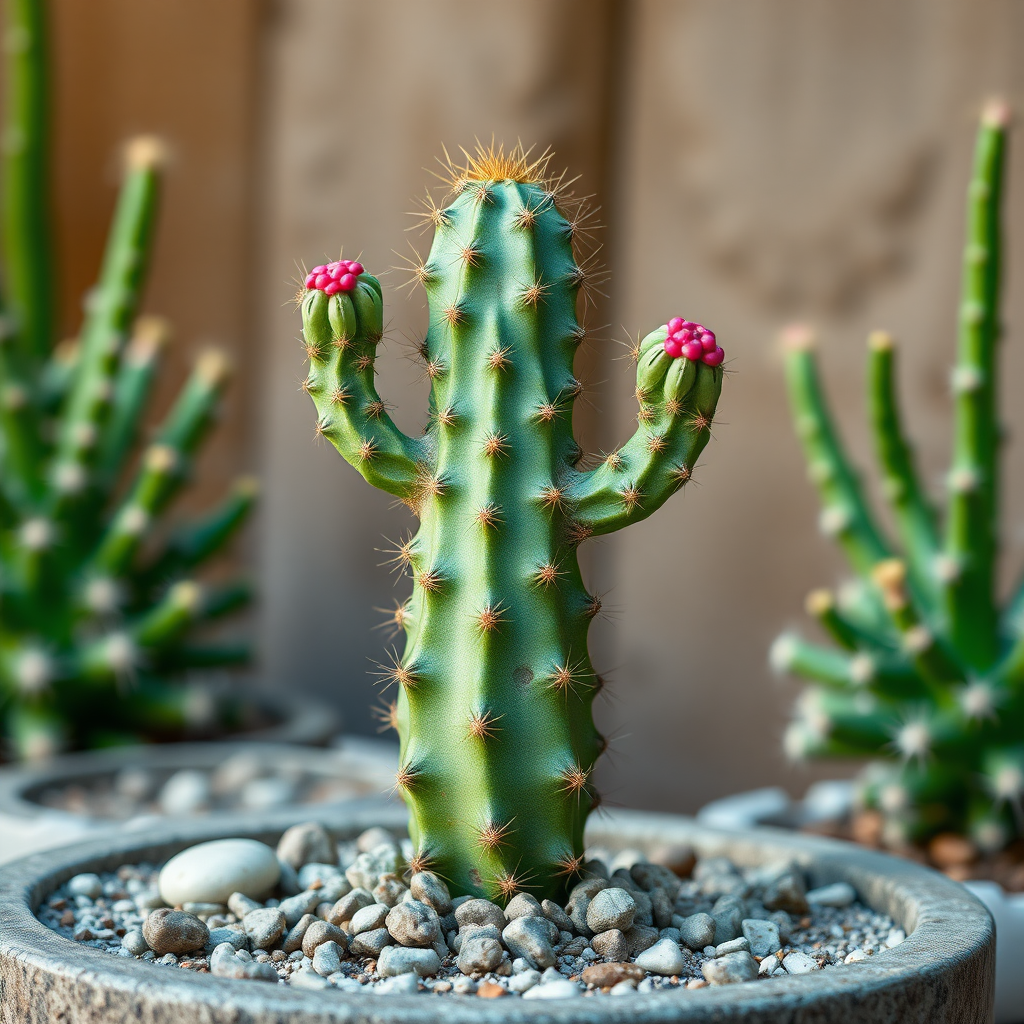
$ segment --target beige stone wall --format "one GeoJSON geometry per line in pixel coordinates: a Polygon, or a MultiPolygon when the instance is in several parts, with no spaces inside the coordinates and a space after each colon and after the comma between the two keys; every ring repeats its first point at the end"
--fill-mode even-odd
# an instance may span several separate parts
{"type": "MultiPolygon", "coordinates": [[[[1024,6],[1017,0],[771,0],[372,0],[179,0],[142,4],[134,0],[59,0],[63,248],[76,291],[92,274],[111,193],[101,172],[124,133],[154,126],[177,148],[150,305],[175,312],[188,340],[217,333],[240,353],[244,369],[215,471],[258,464],[267,492],[257,542],[265,595],[258,624],[266,684],[333,695],[356,728],[370,729],[371,660],[381,658],[385,639],[371,628],[395,594],[378,550],[410,524],[406,513],[363,482],[327,445],[313,443],[313,409],[299,389],[304,364],[290,297],[297,264],[345,249],[376,269],[400,262],[393,252],[430,241],[405,229],[441,148],[496,138],[551,146],[603,208],[609,299],[594,317],[611,339],[651,328],[677,312],[712,324],[728,349],[731,371],[714,437],[693,485],[649,521],[590,547],[587,570],[611,612],[594,632],[595,655],[615,683],[600,720],[619,740],[601,775],[610,802],[687,809],[728,790],[780,781],[799,790],[811,776],[786,768],[778,744],[794,688],[769,676],[765,650],[780,628],[801,624],[805,591],[840,579],[843,564],[815,530],[817,510],[789,427],[774,334],[793,317],[815,323],[839,418],[858,457],[868,457],[862,414],[863,337],[872,326],[890,327],[905,343],[902,391],[927,478],[938,493],[948,447],[947,368],[951,357],[963,198],[976,111],[994,90],[1024,108],[1024,6]]],[[[1008,179],[1012,233],[1007,269],[1005,404],[1012,437],[1024,424],[1016,383],[1024,376],[1024,148],[1018,131],[1008,179]]],[[[385,277],[390,328],[379,381],[402,427],[419,428],[427,391],[403,344],[425,325],[422,298],[403,299],[393,272],[385,277]]],[[[631,371],[610,340],[592,347],[583,374],[596,384],[579,429],[594,447],[611,445],[632,427],[631,371]]],[[[1024,541],[1024,466],[1018,445],[1007,460],[1006,541],[1015,571],[1024,541]]]]}

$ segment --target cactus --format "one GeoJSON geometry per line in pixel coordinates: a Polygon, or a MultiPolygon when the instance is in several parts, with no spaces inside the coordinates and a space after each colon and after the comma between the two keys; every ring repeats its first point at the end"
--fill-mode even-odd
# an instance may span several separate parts
{"type": "Polygon", "coordinates": [[[255,497],[252,481],[240,480],[224,503],[204,518],[168,532],[161,516],[182,488],[194,453],[209,431],[229,371],[225,356],[215,350],[204,354],[152,442],[137,461],[135,447],[168,328],[162,320],[137,316],[155,227],[162,145],[152,138],[138,138],[127,147],[126,170],[97,286],[89,295],[79,338],[53,347],[60,278],[51,245],[48,202],[45,7],[41,0],[6,0],[6,123],[3,156],[3,317],[0,326],[0,732],[16,755],[32,757],[99,742],[173,734],[200,711],[194,689],[173,685],[175,675],[202,665],[235,663],[245,655],[236,644],[186,645],[189,630],[238,607],[249,595],[242,582],[204,590],[193,577],[202,564],[242,523],[255,497]]]}
{"type": "Polygon", "coordinates": [[[917,475],[896,397],[895,344],[889,334],[874,331],[868,339],[867,383],[869,422],[899,547],[877,525],[836,431],[821,388],[809,335],[801,329],[789,333],[786,366],[794,422],[823,505],[820,526],[839,544],[859,579],[837,594],[817,589],[807,599],[807,609],[835,643],[828,648],[785,634],[773,646],[774,666],[812,682],[798,701],[798,715],[786,734],[786,747],[793,757],[872,757],[860,779],[860,800],[882,815],[884,840],[892,845],[925,841],[943,831],[969,836],[983,849],[997,849],[1024,831],[1024,585],[1001,606],[997,598],[999,445],[997,353],[1000,263],[1000,201],[1008,110],[993,102],[982,114],[969,193],[956,366],[951,377],[954,407],[954,442],[944,522],[940,521],[917,475]]]}
{"type": "Polygon", "coordinates": [[[417,865],[432,865],[460,892],[503,900],[522,890],[544,897],[556,893],[582,864],[584,820],[597,801],[590,774],[606,743],[595,728],[590,706],[603,684],[588,658],[587,634],[601,602],[584,587],[575,549],[587,537],[606,534],[646,518],[688,479],[707,440],[721,386],[723,353],[711,332],[678,318],[635,344],[639,427],[631,440],[587,471],[572,432],[572,409],[583,387],[573,374],[574,355],[585,334],[575,311],[588,264],[577,253],[584,214],[546,174],[547,158],[532,161],[518,148],[509,155],[493,146],[452,169],[450,205],[429,207],[435,237],[427,260],[414,266],[429,300],[429,326],[420,351],[431,383],[428,423],[422,437],[409,437],[396,428],[374,386],[374,358],[383,331],[380,283],[357,262],[341,260],[313,268],[299,293],[309,372],[305,385],[319,413],[316,428],[368,482],[400,499],[420,517],[419,531],[396,546],[395,561],[413,580],[413,595],[395,611],[394,623],[406,632],[406,647],[381,673],[398,691],[387,715],[402,737],[397,786],[409,808],[417,865]]]}

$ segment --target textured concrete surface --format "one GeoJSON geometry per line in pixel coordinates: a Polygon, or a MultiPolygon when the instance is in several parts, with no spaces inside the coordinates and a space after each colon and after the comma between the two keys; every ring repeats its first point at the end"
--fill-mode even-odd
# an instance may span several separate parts
{"type": "MultiPolygon", "coordinates": [[[[691,843],[701,856],[726,854],[742,866],[793,858],[807,870],[813,885],[848,880],[872,907],[887,912],[910,933],[904,943],[865,962],[810,975],[702,990],[540,1004],[510,1000],[448,999],[309,992],[157,968],[77,945],[42,926],[32,911],[52,888],[78,871],[111,869],[128,859],[160,860],[194,843],[222,836],[249,836],[273,843],[295,814],[156,827],[143,834],[100,840],[18,861],[0,870],[0,1023],[5,1024],[104,1024],[129,1020],[147,1024],[327,1024],[397,1024],[409,1021],[467,1024],[527,1021],[548,1024],[699,1024],[989,1024],[992,1017],[994,933],[990,917],[981,904],[962,887],[917,865],[832,841],[767,830],[739,834],[710,829],[673,816],[621,813],[604,818],[590,833],[592,841],[614,848],[652,850],[665,844],[691,843]]],[[[323,820],[339,836],[354,835],[374,822],[401,829],[405,811],[355,803],[323,820]]]]}

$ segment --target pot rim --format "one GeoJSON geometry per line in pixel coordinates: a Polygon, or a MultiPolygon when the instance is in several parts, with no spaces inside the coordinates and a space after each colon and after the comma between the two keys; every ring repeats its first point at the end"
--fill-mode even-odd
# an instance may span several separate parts
{"type": "Polygon", "coordinates": [[[686,843],[702,856],[728,855],[741,866],[790,859],[800,864],[815,885],[847,879],[870,906],[889,913],[909,934],[901,944],[862,962],[800,976],[692,990],[644,993],[621,999],[513,1000],[445,999],[440,1004],[422,995],[376,997],[370,993],[319,992],[164,969],[72,942],[45,926],[33,913],[48,893],[74,874],[88,870],[108,870],[128,861],[160,861],[195,843],[219,837],[247,836],[272,842],[288,825],[315,817],[339,836],[353,836],[374,824],[405,831],[406,811],[377,801],[356,801],[318,814],[309,810],[240,815],[215,821],[165,822],[135,833],[110,835],[8,863],[0,873],[0,1005],[22,992],[24,1021],[47,1020],[49,991],[57,992],[68,1021],[102,1020],[95,1008],[134,1007],[140,1021],[183,1021],[201,1013],[204,1021],[262,1024],[292,1020],[357,1024],[410,1019],[465,1024],[529,1021],[562,1024],[589,1019],[613,1024],[658,1024],[669,1021],[742,1021],[818,1020],[827,1000],[840,1000],[844,1024],[886,1020],[983,1022],[991,1019],[994,964],[994,929],[987,909],[963,887],[917,864],[833,840],[770,829],[735,831],[708,827],[679,816],[619,811],[593,822],[587,842],[615,849],[686,843]]]}

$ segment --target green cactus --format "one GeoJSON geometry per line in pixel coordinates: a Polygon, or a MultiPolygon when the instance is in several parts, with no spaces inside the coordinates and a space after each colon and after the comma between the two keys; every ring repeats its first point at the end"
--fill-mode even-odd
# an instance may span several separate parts
{"type": "Polygon", "coordinates": [[[418,865],[432,864],[459,892],[505,899],[522,890],[549,897],[582,863],[584,822],[597,800],[590,773],[605,744],[592,722],[591,704],[603,685],[588,658],[587,633],[601,602],[584,587],[575,550],[582,540],[645,519],[685,482],[707,440],[721,385],[723,353],[710,331],[678,320],[637,342],[639,426],[633,438],[591,470],[581,469],[582,451],[572,435],[572,409],[582,387],[573,374],[574,355],[585,334],[576,316],[577,295],[587,276],[575,249],[582,217],[568,216],[563,194],[546,177],[546,160],[530,162],[519,148],[509,156],[491,147],[453,170],[450,206],[429,208],[435,235],[429,258],[414,270],[430,301],[429,327],[421,351],[431,383],[428,423],[422,437],[408,437],[394,425],[374,387],[374,357],[382,332],[381,285],[357,263],[342,261],[314,268],[300,293],[304,341],[311,365],[305,385],[318,411],[317,429],[372,484],[404,501],[420,518],[419,532],[398,546],[394,559],[414,580],[412,596],[396,612],[395,623],[406,631],[406,648],[382,674],[398,688],[389,715],[402,740],[398,788],[409,807],[418,865]],[[688,343],[694,358],[679,355],[688,343]]]}
{"type": "Polygon", "coordinates": [[[160,319],[137,316],[155,226],[162,144],[152,138],[136,138],[127,149],[126,170],[97,287],[89,295],[79,339],[53,347],[61,275],[52,253],[48,207],[45,5],[41,0],[6,0],[6,121],[3,154],[3,249],[5,276],[0,335],[0,733],[17,756],[33,757],[100,742],[174,734],[197,712],[195,691],[171,683],[190,668],[244,661],[245,650],[233,644],[187,645],[189,631],[244,604],[249,589],[240,582],[202,589],[193,575],[242,523],[255,497],[252,480],[238,482],[224,504],[199,521],[168,532],[161,516],[186,482],[190,460],[209,431],[228,373],[227,359],[217,351],[205,354],[135,468],[135,447],[168,328],[160,319]]]}
{"type": "Polygon", "coordinates": [[[787,732],[786,747],[793,757],[874,757],[861,776],[860,798],[883,815],[885,840],[893,845],[925,840],[945,830],[969,836],[983,849],[998,849],[1024,829],[1024,584],[1000,608],[996,588],[998,554],[998,452],[1001,436],[997,410],[1001,188],[1008,110],[993,102],[982,115],[968,200],[957,360],[953,373],[954,441],[944,524],[940,521],[916,475],[911,447],[904,434],[895,389],[895,347],[891,336],[877,331],[868,338],[868,411],[878,462],[902,554],[876,524],[834,426],[820,384],[809,335],[800,329],[790,332],[786,364],[794,422],[822,502],[821,527],[839,543],[860,579],[834,595],[825,589],[811,593],[806,607],[836,643],[832,648],[811,644],[792,634],[779,637],[772,650],[773,665],[814,683],[800,698],[797,717],[787,732]]]}

